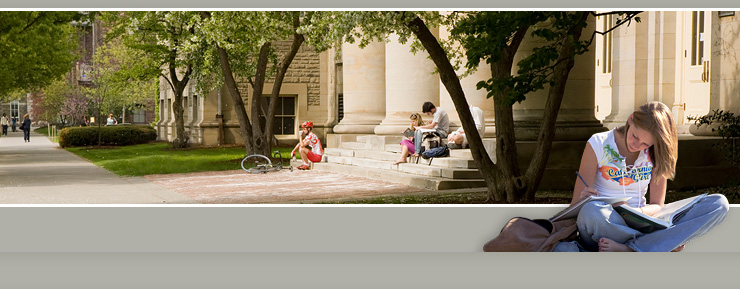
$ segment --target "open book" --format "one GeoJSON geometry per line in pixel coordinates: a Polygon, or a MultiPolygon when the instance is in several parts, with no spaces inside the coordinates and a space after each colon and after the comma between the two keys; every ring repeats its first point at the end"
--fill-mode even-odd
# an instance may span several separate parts
{"type": "Polygon", "coordinates": [[[414,131],[409,128],[407,128],[403,133],[404,136],[407,137],[413,137],[414,135],[414,131]]]}
{"type": "Polygon", "coordinates": [[[615,211],[617,211],[631,228],[635,229],[643,233],[649,233],[654,231],[672,227],[675,222],[685,215],[685,213],[699,201],[708,194],[703,194],[694,197],[688,198],[667,204],[659,211],[652,216],[647,215],[634,208],[624,205],[615,207],[615,211]]]}
{"type": "Polygon", "coordinates": [[[631,197],[612,197],[594,196],[590,196],[573,205],[561,211],[551,218],[549,220],[552,222],[565,219],[576,218],[582,206],[588,202],[593,201],[602,201],[609,204],[612,204],[628,200],[631,197]]]}
{"type": "Polygon", "coordinates": [[[415,129],[421,131],[422,133],[429,132],[436,132],[436,129],[433,128],[429,129],[419,127],[415,127],[415,129]]]}

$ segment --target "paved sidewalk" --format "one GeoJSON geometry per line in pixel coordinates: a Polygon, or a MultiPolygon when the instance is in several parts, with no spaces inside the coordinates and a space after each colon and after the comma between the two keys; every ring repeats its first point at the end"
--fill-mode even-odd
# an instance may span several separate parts
{"type": "Polygon", "coordinates": [[[25,144],[22,131],[13,132],[9,130],[8,135],[0,137],[0,204],[152,204],[175,203],[200,203],[192,198],[172,191],[152,183],[143,177],[120,177],[81,158],[61,148],[56,144],[49,141],[46,136],[31,132],[31,142],[25,144]]]}

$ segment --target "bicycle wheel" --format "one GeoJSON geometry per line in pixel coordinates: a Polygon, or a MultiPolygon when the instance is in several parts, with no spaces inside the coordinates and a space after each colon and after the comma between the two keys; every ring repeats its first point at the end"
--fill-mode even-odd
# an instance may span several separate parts
{"type": "Polygon", "coordinates": [[[250,173],[266,173],[272,166],[270,159],[263,155],[255,154],[254,155],[250,155],[246,157],[242,160],[241,165],[242,169],[250,173]]]}

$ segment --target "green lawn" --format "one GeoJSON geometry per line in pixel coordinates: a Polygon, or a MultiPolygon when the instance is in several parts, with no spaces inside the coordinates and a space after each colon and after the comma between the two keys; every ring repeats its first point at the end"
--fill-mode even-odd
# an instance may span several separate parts
{"type": "MultiPolygon", "coordinates": [[[[208,171],[217,171],[241,169],[240,163],[245,156],[245,147],[208,148],[186,149],[171,149],[168,143],[151,143],[139,145],[107,148],[84,147],[80,148],[68,148],[66,149],[118,175],[125,176],[140,176],[154,174],[186,173],[208,171]]],[[[290,158],[290,152],[293,148],[278,148],[285,159],[290,158]]]]}

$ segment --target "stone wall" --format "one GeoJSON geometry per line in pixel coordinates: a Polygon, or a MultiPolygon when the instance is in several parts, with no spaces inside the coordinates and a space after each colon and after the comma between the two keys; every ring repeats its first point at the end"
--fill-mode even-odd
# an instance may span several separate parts
{"type": "MultiPolygon", "coordinates": [[[[315,49],[304,44],[300,48],[289,68],[285,76],[284,83],[300,83],[307,84],[308,88],[308,106],[321,106],[320,83],[320,55],[313,50],[315,49]]],[[[280,60],[283,56],[289,50],[293,40],[288,41],[282,41],[275,43],[275,47],[280,54],[280,60]]],[[[274,78],[270,78],[265,82],[270,84],[274,83],[274,78]]]]}

